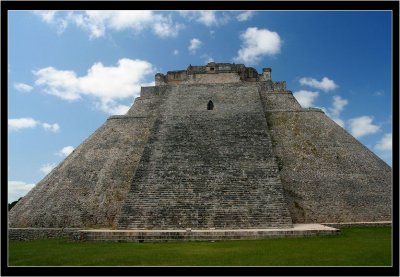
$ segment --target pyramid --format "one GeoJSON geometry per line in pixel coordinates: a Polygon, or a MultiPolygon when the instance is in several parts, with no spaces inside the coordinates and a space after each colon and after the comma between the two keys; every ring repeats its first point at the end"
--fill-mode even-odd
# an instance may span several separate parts
{"type": "Polygon", "coordinates": [[[204,66],[190,66],[185,70],[155,74],[155,86],[141,88],[141,93],[127,113],[120,116],[112,116],[42,180],[9,211],[9,228],[90,228],[131,229],[221,229],[288,228],[295,223],[370,222],[391,220],[391,168],[383,161],[318,109],[301,107],[283,82],[271,81],[271,68],[264,68],[261,75],[253,68],[241,64],[209,63],[204,66]]]}

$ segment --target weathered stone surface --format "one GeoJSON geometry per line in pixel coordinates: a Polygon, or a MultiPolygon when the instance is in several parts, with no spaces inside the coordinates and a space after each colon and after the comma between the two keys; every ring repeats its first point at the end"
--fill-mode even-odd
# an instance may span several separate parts
{"type": "Polygon", "coordinates": [[[8,238],[11,240],[32,240],[52,238],[58,238],[65,237],[73,239],[79,238],[80,233],[78,228],[9,228],[8,233],[8,238]]]}
{"type": "Polygon", "coordinates": [[[18,203],[9,213],[10,227],[88,227],[115,226],[115,217],[120,212],[121,206],[125,199],[136,167],[139,161],[152,124],[148,118],[124,117],[122,118],[111,118],[40,182],[24,197],[18,203]]]}
{"type": "Polygon", "coordinates": [[[289,227],[294,223],[313,222],[350,222],[391,220],[391,168],[317,108],[302,109],[284,82],[272,82],[271,69],[267,68],[259,76],[254,69],[243,65],[210,63],[205,66],[190,66],[185,70],[156,74],[156,87],[142,87],[140,96],[125,116],[113,116],[28,193],[9,213],[9,227],[65,228],[78,227],[134,228],[138,229],[157,228],[174,229],[178,228],[217,229],[289,227]]]}
{"type": "Polygon", "coordinates": [[[260,76],[255,69],[250,67],[246,67],[242,64],[216,63],[212,62],[204,66],[189,66],[186,70],[170,71],[165,75],[160,73],[156,73],[155,80],[156,86],[168,85],[173,86],[177,85],[198,83],[202,84],[207,83],[211,84],[218,83],[237,83],[242,81],[251,82],[270,80],[271,76],[271,69],[266,69],[260,76]]]}
{"type": "Polygon", "coordinates": [[[166,229],[183,228],[262,228],[291,226],[291,221],[284,198],[277,168],[257,85],[237,84],[227,84],[171,86],[166,91],[160,114],[145,149],[119,220],[118,228],[166,229]],[[213,110],[207,110],[207,105],[210,100],[215,104],[213,110]]]}
{"type": "Polygon", "coordinates": [[[373,153],[320,111],[310,110],[306,112],[283,111],[267,112],[267,116],[280,169],[281,177],[292,218],[294,222],[343,222],[391,220],[391,168],[373,153]]]}
{"type": "Polygon", "coordinates": [[[335,228],[330,227],[317,224],[296,224],[289,228],[261,229],[242,229],[202,230],[191,229],[183,230],[98,230],[83,230],[73,233],[70,237],[77,240],[102,241],[120,241],[143,242],[162,242],[178,240],[191,241],[239,240],[244,239],[249,240],[254,239],[282,237],[301,237],[312,236],[335,235],[340,234],[340,230],[335,228]]]}

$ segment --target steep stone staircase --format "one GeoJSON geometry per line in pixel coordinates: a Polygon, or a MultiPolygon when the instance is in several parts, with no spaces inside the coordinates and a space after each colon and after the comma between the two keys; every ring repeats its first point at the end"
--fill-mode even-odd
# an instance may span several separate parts
{"type": "MultiPolygon", "coordinates": [[[[199,229],[262,228],[291,227],[292,223],[284,198],[277,165],[272,150],[271,142],[261,104],[256,98],[248,103],[249,107],[235,110],[216,101],[215,110],[199,109],[194,106],[186,110],[177,106],[176,99],[180,97],[180,106],[193,105],[192,102],[185,103],[185,95],[195,88],[198,98],[204,96],[204,104],[209,97],[206,86],[182,86],[169,89],[170,93],[160,111],[161,115],[154,125],[123,208],[118,221],[118,229],[184,229],[188,228],[199,229]]],[[[259,97],[257,91],[248,87],[250,97],[259,97]]],[[[236,86],[230,88],[229,95],[234,95],[236,86]]],[[[222,90],[227,86],[220,86],[222,90]]]]}

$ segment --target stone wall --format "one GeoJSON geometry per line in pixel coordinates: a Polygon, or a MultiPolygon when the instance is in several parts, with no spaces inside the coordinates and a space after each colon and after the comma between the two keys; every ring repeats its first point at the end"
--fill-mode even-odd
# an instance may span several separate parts
{"type": "MultiPolygon", "coordinates": [[[[163,84],[159,86],[142,88],[141,94],[126,115],[111,117],[13,207],[9,214],[9,227],[30,227],[53,228],[61,227],[152,228],[262,228],[291,226],[292,222],[302,223],[317,222],[350,222],[391,220],[391,168],[318,109],[303,109],[282,82],[271,82],[268,69],[264,82],[239,82],[237,78],[254,74],[253,69],[235,64],[236,73],[228,72],[200,74],[208,84],[197,83],[174,86],[163,84]],[[213,102],[214,109],[207,110],[209,101],[213,102]]],[[[214,63],[206,67],[194,67],[190,70],[210,70],[214,63]]],[[[162,83],[165,76],[160,73],[158,82],[162,83]]],[[[223,70],[230,64],[219,64],[223,70]]],[[[50,237],[53,231],[46,231],[50,237]]]]}
{"type": "Polygon", "coordinates": [[[286,90],[286,82],[284,81],[280,81],[276,82],[273,82],[273,88],[275,92],[285,92],[286,90]]]}
{"type": "Polygon", "coordinates": [[[260,94],[266,109],[270,111],[271,110],[302,110],[301,106],[294,97],[292,93],[290,92],[274,92],[263,90],[261,90],[260,94]]]}
{"type": "Polygon", "coordinates": [[[285,112],[267,112],[266,114],[271,131],[275,153],[278,159],[281,177],[292,218],[295,223],[308,222],[347,222],[391,220],[391,168],[377,156],[320,111],[308,110],[285,112]]]}
{"type": "Polygon", "coordinates": [[[343,228],[362,227],[392,227],[392,221],[376,221],[372,222],[356,222],[336,223],[323,223],[324,226],[328,226],[330,227],[343,229],[343,228]]]}
{"type": "Polygon", "coordinates": [[[79,234],[79,228],[8,228],[8,240],[35,240],[39,239],[58,238],[65,237],[72,238],[79,234]]]}
{"type": "Polygon", "coordinates": [[[220,230],[216,229],[200,230],[194,230],[190,229],[182,230],[83,230],[80,232],[75,234],[72,238],[76,240],[95,241],[110,241],[119,242],[123,241],[136,242],[157,242],[180,241],[206,241],[229,240],[242,240],[267,239],[281,237],[298,237],[313,236],[336,235],[340,234],[340,230],[330,227],[324,226],[317,224],[309,224],[305,227],[303,223],[298,225],[294,225],[293,228],[265,229],[224,229],[220,230]]]}
{"type": "Polygon", "coordinates": [[[236,83],[240,82],[240,76],[236,73],[223,73],[215,74],[209,73],[211,74],[195,74],[191,75],[191,78],[184,82],[185,84],[206,83],[213,84],[213,83],[217,84],[220,83],[236,83]]]}
{"type": "MultiPolygon", "coordinates": [[[[252,82],[256,82],[261,79],[265,81],[271,79],[271,69],[266,69],[260,76],[255,69],[251,67],[247,67],[243,64],[216,63],[212,62],[204,66],[189,66],[186,70],[168,71],[166,75],[158,72],[155,76],[155,82],[156,86],[189,84],[196,83],[210,84],[217,83],[230,83],[242,81],[252,82]]],[[[276,86],[278,90],[284,90],[285,82],[277,82],[276,86]]]]}
{"type": "Polygon", "coordinates": [[[115,227],[116,217],[119,213],[128,191],[136,168],[138,164],[154,121],[150,112],[146,113],[146,108],[141,109],[144,100],[140,100],[134,105],[139,116],[114,116],[109,119],[40,182],[24,197],[13,208],[9,213],[9,227],[16,227],[115,227]]]}
{"type": "Polygon", "coordinates": [[[203,228],[262,228],[291,226],[291,220],[286,206],[277,166],[272,150],[271,143],[260,99],[257,84],[237,84],[201,85],[184,85],[177,87],[168,87],[165,100],[160,109],[160,117],[157,121],[145,149],[119,220],[118,228],[150,229],[203,228]],[[214,110],[207,110],[207,104],[211,99],[214,104],[214,110]]]}

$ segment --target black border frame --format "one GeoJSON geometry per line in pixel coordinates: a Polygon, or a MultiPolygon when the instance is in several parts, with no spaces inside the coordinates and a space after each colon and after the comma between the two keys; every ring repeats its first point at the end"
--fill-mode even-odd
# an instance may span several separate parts
{"type": "Polygon", "coordinates": [[[342,275],[383,276],[399,276],[399,185],[398,175],[399,163],[398,159],[399,149],[399,77],[399,1],[320,1],[219,1],[80,1],[1,1],[1,81],[1,151],[1,208],[1,269],[2,275],[19,275],[62,276],[85,275],[103,276],[112,275],[192,275],[196,276],[211,275],[245,276],[250,275],[292,275],[313,276],[317,275],[338,276],[342,275]],[[110,9],[114,10],[119,9],[188,10],[292,10],[300,11],[333,10],[386,10],[392,12],[392,79],[393,145],[393,202],[392,249],[392,267],[386,267],[250,267],[112,267],[8,267],[8,243],[7,218],[8,214],[7,191],[7,174],[8,132],[7,128],[8,102],[7,96],[8,64],[8,10],[50,10],[54,9],[70,10],[77,9],[81,10],[92,9],[101,10],[110,9]]]}

